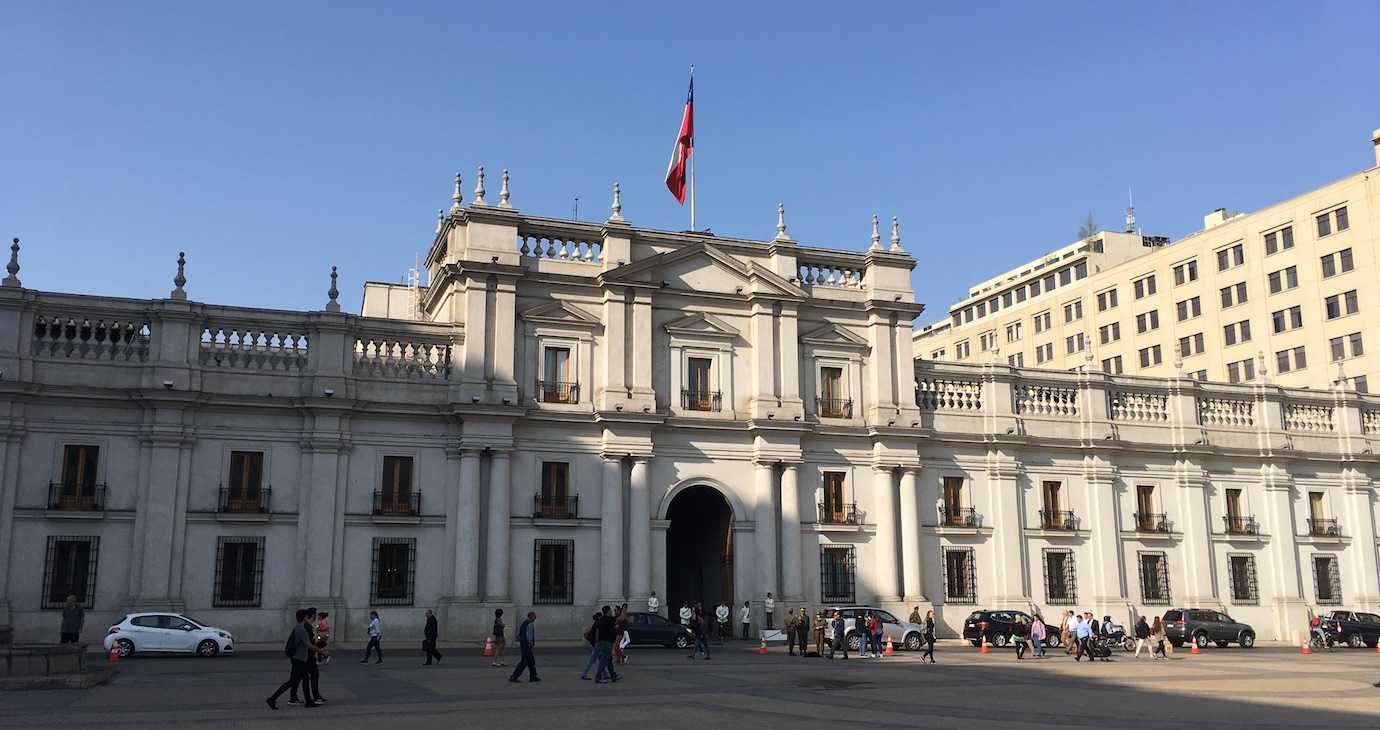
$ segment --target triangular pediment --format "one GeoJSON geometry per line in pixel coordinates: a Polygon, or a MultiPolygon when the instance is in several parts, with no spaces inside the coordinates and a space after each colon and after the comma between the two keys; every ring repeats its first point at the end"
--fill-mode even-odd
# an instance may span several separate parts
{"type": "Polygon", "coordinates": [[[574,306],[563,301],[558,300],[530,308],[522,313],[522,318],[529,322],[570,326],[591,327],[599,326],[601,322],[597,318],[574,306]]]}
{"type": "Polygon", "coordinates": [[[694,313],[669,322],[664,325],[665,329],[671,334],[683,336],[695,336],[721,338],[733,338],[739,336],[739,332],[722,320],[709,314],[701,313],[694,313]]]}
{"type": "Polygon", "coordinates": [[[742,294],[747,290],[757,293],[803,298],[805,294],[802,289],[774,272],[753,262],[744,262],[706,242],[697,242],[678,249],[658,254],[604,273],[601,278],[602,282],[659,285],[665,282],[682,290],[734,294],[742,294]]]}
{"type": "Polygon", "coordinates": [[[800,335],[801,342],[816,345],[823,345],[856,349],[866,348],[870,346],[865,339],[834,323],[828,323],[800,335]]]}

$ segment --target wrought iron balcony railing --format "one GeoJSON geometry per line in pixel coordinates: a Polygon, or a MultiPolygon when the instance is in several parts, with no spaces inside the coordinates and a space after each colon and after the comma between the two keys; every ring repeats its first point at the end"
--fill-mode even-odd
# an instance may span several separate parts
{"type": "Polygon", "coordinates": [[[850,399],[840,399],[818,398],[816,400],[818,414],[822,417],[827,418],[853,418],[853,401],[850,399]]]}
{"type": "Polygon", "coordinates": [[[103,511],[105,507],[106,484],[80,484],[57,482],[50,482],[48,509],[66,511],[103,511]]]}
{"type": "Polygon", "coordinates": [[[716,412],[721,411],[721,393],[716,391],[681,390],[681,403],[683,409],[690,410],[716,412]]]}
{"type": "Polygon", "coordinates": [[[421,493],[418,491],[397,493],[393,492],[375,491],[373,495],[373,515],[401,516],[420,516],[421,493]]]}
{"type": "Polygon", "coordinates": [[[865,513],[859,509],[856,503],[829,504],[817,503],[819,524],[848,525],[860,525],[864,524],[865,513]]]}
{"type": "Polygon", "coordinates": [[[223,513],[266,513],[270,512],[271,487],[264,487],[254,490],[233,490],[229,488],[221,487],[219,491],[218,512],[223,513]]]}
{"type": "Polygon", "coordinates": [[[939,508],[939,518],[941,526],[954,527],[978,527],[978,517],[973,507],[949,507],[945,506],[939,508]]]}
{"type": "Polygon", "coordinates": [[[578,495],[561,497],[538,494],[534,496],[534,505],[533,518],[559,519],[573,519],[578,517],[578,495]]]}
{"type": "Polygon", "coordinates": [[[1340,527],[1336,518],[1311,518],[1308,520],[1309,534],[1313,536],[1340,537],[1342,533],[1340,527]]]}
{"type": "Polygon", "coordinates": [[[550,381],[538,380],[537,385],[537,398],[538,402],[552,403],[575,404],[579,402],[580,385],[576,382],[550,381]]]}
{"type": "Polygon", "coordinates": [[[1225,525],[1225,531],[1228,534],[1243,535],[1259,535],[1259,527],[1256,519],[1252,516],[1227,515],[1223,517],[1225,525]]]}
{"type": "Polygon", "coordinates": [[[1166,533],[1171,532],[1171,524],[1164,513],[1137,513],[1133,514],[1136,532],[1153,532],[1166,533]]]}
{"type": "Polygon", "coordinates": [[[1041,527],[1048,530],[1066,530],[1070,531],[1077,530],[1079,520],[1072,510],[1041,510],[1039,514],[1041,527]]]}

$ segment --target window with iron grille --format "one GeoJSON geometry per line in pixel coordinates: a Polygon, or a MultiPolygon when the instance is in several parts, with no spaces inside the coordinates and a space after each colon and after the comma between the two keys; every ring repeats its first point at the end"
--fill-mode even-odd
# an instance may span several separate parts
{"type": "Polygon", "coordinates": [[[217,540],[216,567],[212,602],[214,607],[256,607],[261,605],[262,578],[264,557],[264,537],[235,537],[219,536],[217,540]]]}
{"type": "Polygon", "coordinates": [[[973,548],[945,548],[944,553],[944,578],[946,602],[957,604],[976,604],[976,596],[975,556],[973,548]]]}
{"type": "Polygon", "coordinates": [[[1338,558],[1334,555],[1313,555],[1313,569],[1315,585],[1315,594],[1317,603],[1334,605],[1342,603],[1342,591],[1338,558]]]}
{"type": "Polygon", "coordinates": [[[1075,560],[1072,550],[1046,548],[1043,552],[1044,573],[1047,602],[1052,605],[1074,605],[1077,601],[1077,593],[1075,560]]]}
{"type": "Polygon", "coordinates": [[[381,606],[404,606],[413,605],[414,595],[416,538],[374,538],[372,552],[370,605],[381,606]]]}
{"type": "Polygon", "coordinates": [[[1146,605],[1168,605],[1171,600],[1167,555],[1161,551],[1138,551],[1138,558],[1139,574],[1142,597],[1142,602],[1146,605]]]}
{"type": "Polygon", "coordinates": [[[842,546],[821,546],[820,568],[821,572],[821,601],[826,604],[837,603],[850,604],[855,602],[855,580],[856,568],[855,547],[850,545],[842,546]]]}
{"type": "Polygon", "coordinates": [[[534,579],[533,604],[573,604],[574,564],[574,540],[559,540],[537,539],[534,545],[534,579]]]}
{"type": "Polygon", "coordinates": [[[1231,584],[1232,602],[1237,605],[1258,605],[1258,589],[1255,562],[1254,556],[1246,554],[1228,554],[1229,576],[1231,584]]]}
{"type": "Polygon", "coordinates": [[[42,597],[42,609],[59,609],[64,607],[67,595],[75,595],[78,604],[86,608],[93,608],[100,538],[96,536],[48,536],[47,543],[44,583],[42,597]]]}

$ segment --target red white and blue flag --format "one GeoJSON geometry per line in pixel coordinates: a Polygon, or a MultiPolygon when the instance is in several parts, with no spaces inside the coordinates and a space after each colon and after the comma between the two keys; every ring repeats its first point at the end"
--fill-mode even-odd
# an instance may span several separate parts
{"type": "Polygon", "coordinates": [[[683,205],[686,197],[689,159],[693,152],[694,141],[693,122],[693,76],[692,74],[687,98],[680,127],[666,175],[666,185],[678,202],[683,205]]]}

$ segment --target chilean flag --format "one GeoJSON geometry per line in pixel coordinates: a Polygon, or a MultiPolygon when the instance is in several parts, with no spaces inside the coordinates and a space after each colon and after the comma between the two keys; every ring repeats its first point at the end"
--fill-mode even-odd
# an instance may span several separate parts
{"type": "Polygon", "coordinates": [[[693,152],[694,137],[693,128],[693,75],[690,80],[689,92],[685,106],[682,120],[665,179],[667,187],[679,203],[683,205],[686,197],[688,160],[693,152]]]}

